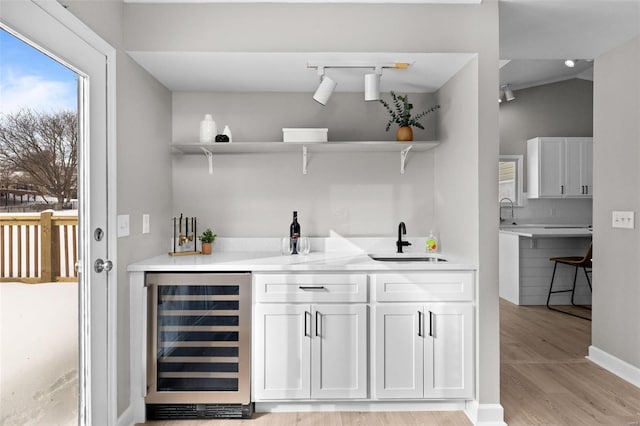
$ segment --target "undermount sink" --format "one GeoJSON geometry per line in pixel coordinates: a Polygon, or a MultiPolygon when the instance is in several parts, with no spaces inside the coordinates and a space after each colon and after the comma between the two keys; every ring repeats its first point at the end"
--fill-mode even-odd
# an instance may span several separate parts
{"type": "Polygon", "coordinates": [[[379,255],[375,254],[369,254],[369,257],[373,260],[377,261],[390,262],[446,262],[447,260],[437,255],[430,255],[408,254],[396,254],[398,255],[390,254],[379,255]]]}

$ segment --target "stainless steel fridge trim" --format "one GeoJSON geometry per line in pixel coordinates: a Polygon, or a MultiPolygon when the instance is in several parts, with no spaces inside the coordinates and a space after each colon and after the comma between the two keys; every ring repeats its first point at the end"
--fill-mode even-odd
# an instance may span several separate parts
{"type": "MultiPolygon", "coordinates": [[[[250,404],[251,341],[251,273],[150,273],[147,276],[147,283],[151,297],[149,313],[149,322],[150,342],[147,355],[148,359],[148,370],[147,374],[148,386],[145,402],[154,404],[163,403],[231,404],[229,403],[250,404]],[[188,391],[160,392],[156,391],[157,387],[157,339],[157,303],[158,287],[167,285],[239,285],[239,295],[227,300],[239,300],[239,323],[238,327],[239,333],[238,373],[231,373],[238,376],[238,391],[188,391]]],[[[236,346],[235,342],[206,342],[208,346],[236,346]]],[[[202,346],[203,342],[180,342],[179,346],[202,346]]]]}

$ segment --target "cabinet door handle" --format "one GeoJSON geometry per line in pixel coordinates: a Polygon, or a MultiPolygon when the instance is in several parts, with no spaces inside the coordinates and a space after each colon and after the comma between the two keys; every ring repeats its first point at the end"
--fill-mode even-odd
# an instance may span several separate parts
{"type": "Polygon", "coordinates": [[[304,314],[304,336],[307,337],[312,337],[309,335],[311,334],[307,332],[308,328],[308,316],[312,316],[311,315],[308,311],[305,311],[304,314]]]}
{"type": "Polygon", "coordinates": [[[315,334],[318,338],[320,336],[319,329],[319,324],[321,320],[321,315],[319,311],[316,311],[315,314],[315,334]]]}
{"type": "Polygon", "coordinates": [[[429,336],[432,337],[433,337],[433,312],[431,311],[429,311],[429,336]]]}
{"type": "Polygon", "coordinates": [[[418,311],[418,336],[423,337],[422,332],[422,312],[420,311],[418,311]]]}
{"type": "Polygon", "coordinates": [[[564,185],[561,185],[561,194],[564,194],[564,185]]]}
{"type": "Polygon", "coordinates": [[[306,291],[307,290],[323,290],[326,288],[323,286],[301,286],[303,285],[299,286],[299,289],[306,291]]]}
{"type": "Polygon", "coordinates": [[[589,189],[588,185],[585,185],[585,194],[589,194],[589,189]]]}

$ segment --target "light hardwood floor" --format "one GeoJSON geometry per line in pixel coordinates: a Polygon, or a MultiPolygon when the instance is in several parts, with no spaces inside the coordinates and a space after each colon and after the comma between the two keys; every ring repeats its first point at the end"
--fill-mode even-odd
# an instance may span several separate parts
{"type": "Polygon", "coordinates": [[[548,310],[543,306],[517,306],[501,299],[500,305],[501,341],[501,402],[505,411],[505,420],[510,426],[523,425],[582,425],[640,425],[640,389],[619,378],[585,359],[591,340],[591,322],[548,310]]]}
{"type": "MultiPolygon", "coordinates": [[[[501,351],[501,402],[505,411],[505,420],[510,426],[557,425],[569,426],[610,425],[623,426],[640,425],[640,389],[635,387],[585,359],[590,341],[591,325],[588,321],[548,310],[539,306],[517,306],[501,299],[500,305],[501,351]]],[[[426,425],[449,426],[467,426],[471,424],[463,412],[343,413],[285,413],[257,414],[253,420],[152,421],[145,424],[157,426],[420,426],[426,425]]]]}

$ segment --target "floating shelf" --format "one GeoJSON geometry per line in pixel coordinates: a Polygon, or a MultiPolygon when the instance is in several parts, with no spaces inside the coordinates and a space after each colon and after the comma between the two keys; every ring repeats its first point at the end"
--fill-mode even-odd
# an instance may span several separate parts
{"type": "Polygon", "coordinates": [[[212,173],[212,160],[214,154],[268,153],[291,152],[302,152],[302,173],[307,175],[307,166],[310,153],[318,152],[399,152],[401,164],[400,171],[404,175],[406,161],[409,151],[417,152],[426,151],[437,146],[440,142],[434,141],[416,141],[408,142],[386,141],[335,141],[329,142],[294,143],[286,142],[244,142],[222,143],[199,143],[171,144],[174,154],[195,155],[206,155],[209,162],[209,172],[212,173]]]}

